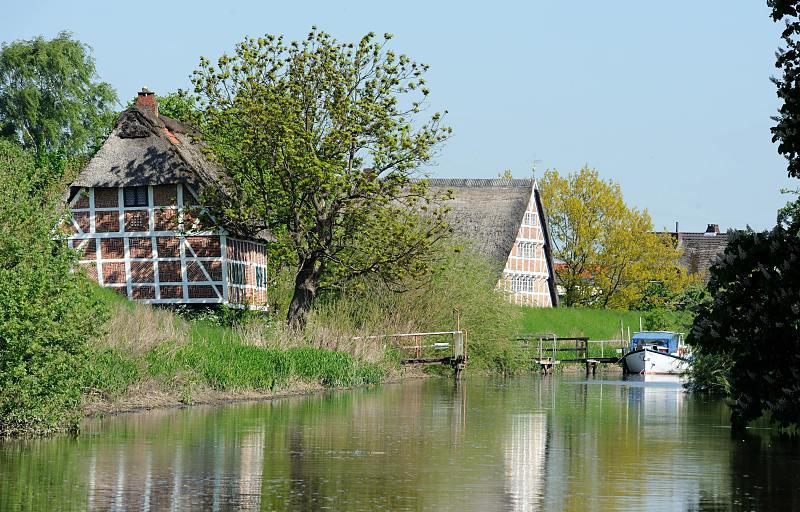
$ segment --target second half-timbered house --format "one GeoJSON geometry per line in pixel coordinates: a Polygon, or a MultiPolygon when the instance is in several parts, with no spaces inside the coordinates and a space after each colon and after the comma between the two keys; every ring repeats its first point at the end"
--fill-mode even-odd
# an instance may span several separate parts
{"type": "Polygon", "coordinates": [[[453,197],[449,202],[448,220],[452,226],[456,236],[471,243],[475,249],[486,255],[496,266],[498,277],[498,287],[507,292],[511,302],[520,305],[540,307],[554,307],[558,305],[558,299],[551,248],[552,244],[542,203],[535,180],[527,179],[428,179],[430,190],[440,193],[450,191],[453,197]]]}

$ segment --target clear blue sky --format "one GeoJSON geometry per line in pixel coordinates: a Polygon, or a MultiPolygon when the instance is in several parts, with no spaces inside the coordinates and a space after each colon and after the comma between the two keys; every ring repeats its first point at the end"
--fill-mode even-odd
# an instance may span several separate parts
{"type": "Polygon", "coordinates": [[[394,33],[393,49],[432,66],[428,77],[434,109],[447,109],[454,133],[430,173],[439,177],[493,177],[508,168],[518,177],[527,177],[535,160],[540,175],[544,169],[574,170],[586,163],[620,183],[628,203],[650,209],[656,228],[671,228],[678,220],[682,231],[703,230],[710,221],[728,227],[766,228],[774,224],[775,211],[789,199],[778,192],[781,187],[797,187],[798,183],[785,177],[785,163],[770,140],[771,117],[779,105],[770,81],[780,28],[770,21],[766,1],[682,0],[659,2],[624,0],[599,1],[455,2],[419,1],[191,2],[44,1],[30,0],[5,5],[0,23],[0,40],[9,41],[68,30],[93,47],[99,73],[127,101],[143,84],[160,93],[189,87],[189,76],[201,55],[215,59],[246,35],[283,34],[292,39],[304,37],[313,24],[342,40],[355,40],[368,31],[394,33]]]}

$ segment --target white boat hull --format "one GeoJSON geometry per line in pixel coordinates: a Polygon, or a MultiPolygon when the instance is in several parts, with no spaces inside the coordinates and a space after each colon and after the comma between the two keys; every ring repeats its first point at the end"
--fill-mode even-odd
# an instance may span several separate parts
{"type": "Polygon", "coordinates": [[[689,360],[678,356],[647,349],[641,349],[629,353],[624,356],[625,362],[630,373],[639,374],[674,374],[678,375],[686,372],[689,368],[689,360]]]}

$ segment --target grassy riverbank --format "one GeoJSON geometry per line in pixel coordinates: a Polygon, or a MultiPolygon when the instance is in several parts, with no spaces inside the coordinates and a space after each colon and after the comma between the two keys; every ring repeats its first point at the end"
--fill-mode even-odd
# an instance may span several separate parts
{"type": "Polygon", "coordinates": [[[212,402],[237,398],[255,398],[332,387],[348,387],[379,383],[389,375],[393,362],[387,358],[366,358],[285,338],[270,344],[248,336],[248,324],[233,326],[220,325],[220,316],[208,315],[198,319],[188,320],[170,311],[130,302],[107,290],[97,290],[100,297],[109,304],[112,312],[106,335],[91,344],[83,379],[86,412],[112,412],[160,406],[212,402]]]}
{"type": "MultiPolygon", "coordinates": [[[[555,333],[559,336],[587,336],[594,340],[620,339],[620,323],[632,332],[638,330],[641,313],[632,311],[522,308],[508,305],[490,286],[468,285],[467,280],[481,277],[483,270],[477,262],[461,259],[461,268],[449,271],[440,279],[434,279],[424,290],[402,294],[368,292],[373,300],[363,301],[364,291],[355,291],[328,302],[323,301],[310,317],[308,329],[302,335],[287,330],[279,320],[260,318],[232,320],[233,313],[182,316],[170,311],[131,302],[106,289],[96,291],[112,311],[105,335],[91,344],[84,380],[87,413],[110,412],[167,405],[215,402],[239,398],[258,398],[325,388],[369,385],[402,376],[398,352],[381,342],[353,339],[354,335],[452,329],[453,315],[451,304],[459,304],[462,325],[470,334],[470,372],[513,373],[530,369],[530,355],[512,340],[515,334],[555,333]],[[455,273],[463,277],[454,283],[455,273]]],[[[600,354],[600,346],[590,345],[592,355],[600,354]]],[[[616,347],[607,346],[609,354],[616,347]]]]}

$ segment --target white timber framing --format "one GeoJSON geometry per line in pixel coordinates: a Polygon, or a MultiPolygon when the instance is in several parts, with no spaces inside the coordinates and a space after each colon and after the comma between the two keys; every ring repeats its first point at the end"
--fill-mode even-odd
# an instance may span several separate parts
{"type": "MultiPolygon", "coordinates": [[[[93,261],[97,269],[98,282],[103,286],[124,291],[128,298],[133,298],[135,289],[148,287],[153,290],[153,298],[138,300],[152,304],[212,304],[229,303],[229,287],[242,290],[241,296],[248,297],[246,290],[251,290],[254,296],[261,292],[266,296],[266,273],[267,269],[266,246],[258,241],[232,239],[226,230],[220,227],[213,229],[197,229],[201,216],[206,215],[217,226],[216,220],[201,206],[197,206],[198,214],[190,227],[185,225],[184,209],[191,206],[185,200],[189,193],[199,204],[199,197],[189,185],[176,184],[176,205],[155,206],[153,185],[147,186],[148,206],[125,207],[124,188],[117,187],[117,207],[97,207],[94,187],[82,188],[69,203],[72,214],[85,212],[89,217],[89,232],[84,232],[72,216],[71,222],[76,232],[69,237],[69,243],[73,248],[80,249],[90,243],[95,244],[95,256],[93,261]],[[253,269],[252,276],[264,275],[263,285],[229,282],[228,264],[240,264],[253,269]],[[216,239],[219,244],[219,256],[199,256],[189,241],[195,237],[216,239]],[[125,219],[126,212],[137,211],[147,211],[148,217],[147,231],[126,232],[125,219]],[[97,232],[96,214],[113,211],[119,218],[118,230],[111,232],[97,232]],[[135,282],[132,273],[132,263],[151,262],[153,266],[153,282],[135,282]],[[176,210],[177,225],[175,230],[163,229],[156,231],[156,211],[176,210]],[[123,244],[123,257],[109,258],[103,254],[100,242],[105,239],[121,239],[123,244]],[[103,274],[103,264],[123,264],[126,278],[115,283],[106,283],[103,274]],[[180,281],[163,281],[159,271],[160,262],[180,262],[180,281]],[[158,238],[170,238],[177,241],[178,256],[158,256],[158,238]],[[131,238],[149,240],[151,247],[150,254],[145,257],[131,257],[131,238]],[[229,242],[239,243],[241,255],[258,254],[263,263],[241,259],[230,259],[229,242]],[[216,297],[189,298],[189,286],[210,286],[216,297]],[[181,286],[182,298],[161,298],[161,285],[166,286],[181,286]],[[202,273],[203,280],[189,281],[189,262],[196,262],[202,273]],[[220,269],[220,280],[213,279],[206,264],[219,261],[220,269]],[[88,195],[88,208],[74,208],[83,195],[88,195]]],[[[265,310],[269,307],[264,303],[247,305],[252,309],[265,310]]],[[[245,304],[231,303],[232,307],[244,307],[245,304]]],[[[92,263],[84,259],[83,264],[92,263]]]]}

